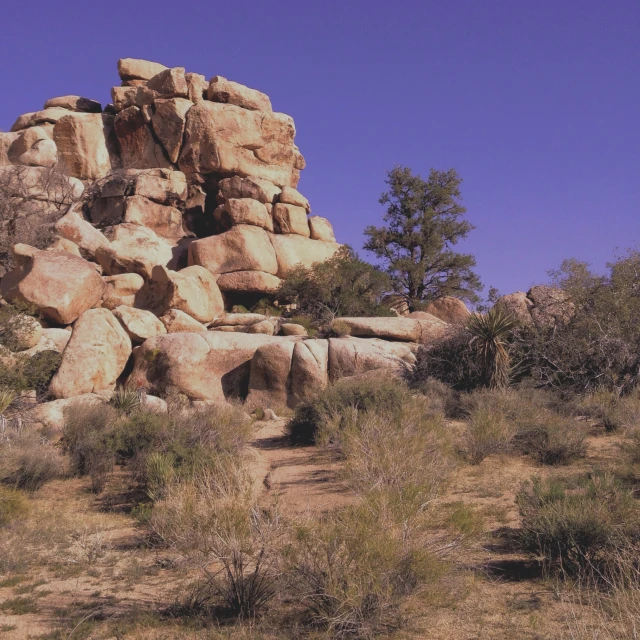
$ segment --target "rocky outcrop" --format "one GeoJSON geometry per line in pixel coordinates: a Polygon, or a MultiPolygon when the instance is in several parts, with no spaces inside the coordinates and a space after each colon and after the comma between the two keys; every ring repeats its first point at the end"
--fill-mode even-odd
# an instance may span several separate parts
{"type": "Polygon", "coordinates": [[[50,391],[56,398],[68,398],[111,388],[124,369],[132,349],[131,340],[112,312],[106,309],[92,309],[82,314],[75,324],[71,337],[63,354],[61,365],[50,384],[50,391]]]}
{"type": "Polygon", "coordinates": [[[338,319],[350,328],[352,336],[363,337],[369,337],[411,342],[422,342],[442,335],[446,327],[446,323],[435,318],[431,319],[397,318],[391,317],[369,318],[352,318],[347,317],[338,319]]]}
{"type": "Polygon", "coordinates": [[[568,323],[575,311],[575,306],[566,292],[559,288],[545,285],[539,285],[531,288],[527,293],[517,292],[503,296],[495,302],[495,307],[515,317],[523,326],[532,325],[541,328],[552,328],[558,324],[568,323]]]}
{"type": "Polygon", "coordinates": [[[83,259],[65,252],[35,250],[31,257],[23,257],[18,267],[3,277],[0,289],[4,298],[10,301],[20,300],[35,306],[43,316],[61,324],[70,324],[86,311],[100,302],[104,286],[102,279],[93,266],[83,259]]]}
{"type": "MultiPolygon", "coordinates": [[[[464,324],[467,320],[470,314],[468,309],[463,301],[457,298],[449,296],[447,296],[434,300],[427,305],[423,311],[445,322],[452,324],[464,324]]],[[[409,317],[414,317],[411,313],[409,317]]]]}

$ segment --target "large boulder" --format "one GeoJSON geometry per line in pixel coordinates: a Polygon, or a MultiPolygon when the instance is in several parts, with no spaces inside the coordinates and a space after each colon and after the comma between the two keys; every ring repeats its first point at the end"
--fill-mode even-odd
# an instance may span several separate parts
{"type": "Polygon", "coordinates": [[[193,399],[221,401],[233,397],[246,397],[248,391],[251,359],[256,350],[263,345],[288,339],[256,334],[213,332],[200,333],[174,333],[149,339],[135,351],[134,367],[128,383],[136,387],[144,387],[150,392],[163,392],[171,386],[193,399]]]}
{"type": "Polygon", "coordinates": [[[316,263],[328,260],[343,246],[337,243],[314,240],[298,235],[284,235],[272,234],[270,238],[277,260],[277,271],[272,273],[282,278],[289,274],[295,266],[300,265],[308,268],[316,263]]]}
{"type": "Polygon", "coordinates": [[[415,357],[410,346],[397,343],[391,343],[381,340],[376,340],[357,338],[329,338],[328,363],[329,377],[332,382],[343,377],[347,377],[364,373],[373,370],[385,370],[392,374],[401,374],[409,370],[415,361],[415,357]]]}
{"type": "Polygon", "coordinates": [[[33,426],[36,426],[49,432],[49,437],[54,434],[61,435],[65,425],[65,412],[71,407],[82,405],[99,405],[103,404],[107,401],[106,397],[92,393],[69,398],[65,398],[37,404],[32,408],[28,410],[25,417],[28,423],[33,426]]]}
{"type": "Polygon", "coordinates": [[[442,335],[446,329],[446,323],[434,318],[433,320],[396,317],[376,317],[372,318],[360,317],[346,317],[338,319],[350,328],[352,336],[363,337],[370,337],[411,342],[423,342],[442,335]]]}
{"type": "Polygon", "coordinates": [[[114,128],[121,150],[121,160],[124,167],[131,168],[136,168],[140,169],[156,167],[171,168],[171,163],[165,156],[163,148],[156,140],[147,122],[141,109],[137,106],[130,106],[119,112],[114,121],[114,128]]]}
{"type": "Polygon", "coordinates": [[[170,99],[159,99],[154,102],[155,112],[151,119],[153,130],[156,136],[164,148],[169,160],[173,163],[177,162],[181,148],[186,120],[186,114],[193,104],[190,100],[183,98],[172,98],[170,99]]]}
{"type": "Polygon", "coordinates": [[[26,256],[21,258],[19,266],[2,279],[0,289],[4,298],[9,301],[21,300],[35,306],[44,317],[61,324],[70,324],[78,318],[86,311],[99,303],[102,297],[104,285],[100,276],[92,264],[70,253],[51,251],[36,251],[30,257],[26,256]]]}
{"type": "Polygon", "coordinates": [[[167,333],[176,333],[185,332],[192,333],[205,332],[207,331],[207,327],[184,312],[176,309],[170,309],[165,314],[160,317],[160,320],[166,328],[167,333]]]}
{"type": "Polygon", "coordinates": [[[56,107],[62,108],[76,112],[99,113],[103,110],[99,102],[83,97],[75,95],[65,95],[47,100],[44,105],[44,109],[56,107]]]}
{"type": "Polygon", "coordinates": [[[273,293],[277,291],[280,286],[282,281],[274,275],[260,271],[239,271],[235,272],[223,274],[218,277],[217,283],[221,291],[248,293],[273,293]]]}
{"type": "Polygon", "coordinates": [[[288,406],[295,407],[298,403],[310,399],[327,386],[328,380],[329,340],[319,339],[317,340],[304,340],[295,343],[291,367],[291,381],[288,400],[288,406]]]}
{"type": "Polygon", "coordinates": [[[249,198],[265,204],[272,204],[276,202],[281,192],[281,188],[269,181],[264,179],[252,176],[246,177],[235,176],[221,180],[218,186],[221,199],[224,200],[249,198]]]}
{"type": "Polygon", "coordinates": [[[268,319],[266,315],[254,313],[230,313],[216,319],[211,325],[212,327],[229,326],[248,327],[268,319]]]}
{"type": "Polygon", "coordinates": [[[135,195],[125,199],[124,222],[143,226],[153,230],[160,237],[172,241],[177,241],[185,236],[182,225],[182,213],[174,207],[160,204],[140,195],[135,195]]]}
{"type": "Polygon", "coordinates": [[[20,115],[11,127],[12,132],[20,131],[31,127],[48,124],[54,124],[64,117],[68,116],[70,112],[65,108],[54,107],[35,112],[32,112],[20,115]]]}
{"type": "Polygon", "coordinates": [[[310,230],[306,210],[302,207],[290,204],[278,203],[273,206],[273,220],[279,232],[283,234],[295,234],[306,237],[310,237],[310,230]]]}
{"type": "Polygon", "coordinates": [[[470,314],[468,309],[463,301],[457,298],[449,296],[445,296],[431,302],[425,307],[424,311],[447,323],[454,324],[464,324],[467,320],[470,314]]]}
{"type": "Polygon", "coordinates": [[[82,217],[74,204],[69,211],[56,222],[55,227],[56,232],[61,236],[66,239],[73,242],[91,256],[95,257],[96,252],[99,247],[108,246],[109,242],[105,236],[82,217]]]}
{"type": "Polygon", "coordinates": [[[283,340],[278,342],[264,345],[257,349],[252,358],[250,366],[249,393],[247,399],[249,406],[273,409],[286,406],[288,402],[292,360],[295,343],[283,340]]]}
{"type": "Polygon", "coordinates": [[[239,271],[261,271],[275,275],[278,269],[276,254],[266,231],[258,227],[249,225],[238,225],[219,235],[204,238],[191,243],[189,247],[189,265],[199,265],[204,267],[214,274],[221,274],[239,271]]]}
{"type": "Polygon", "coordinates": [[[292,118],[281,114],[252,111],[234,105],[203,101],[193,106],[187,113],[184,142],[179,161],[179,168],[187,174],[235,174],[241,176],[253,176],[266,179],[279,186],[296,186],[298,181],[297,156],[294,144],[295,128],[292,118]]]}
{"type": "Polygon", "coordinates": [[[238,225],[252,225],[262,228],[273,233],[274,227],[273,219],[264,204],[256,200],[248,198],[233,198],[228,200],[214,211],[214,218],[222,228],[229,228],[238,225]]]}
{"type": "Polygon", "coordinates": [[[228,80],[221,76],[216,76],[211,79],[207,93],[208,100],[215,102],[235,105],[250,110],[270,112],[272,111],[271,103],[269,98],[266,94],[238,83],[228,80]]]}
{"type": "Polygon", "coordinates": [[[527,297],[534,304],[530,310],[532,319],[537,326],[544,327],[551,327],[568,322],[575,312],[575,307],[574,303],[570,301],[570,295],[565,291],[559,288],[546,285],[533,286],[528,292],[527,297]]]}
{"type": "Polygon", "coordinates": [[[105,286],[102,298],[102,307],[112,310],[123,305],[131,307],[136,306],[136,296],[144,284],[144,279],[138,273],[124,273],[111,276],[106,276],[102,278],[105,286]]]}
{"type": "Polygon", "coordinates": [[[332,225],[327,219],[319,216],[310,216],[308,219],[308,223],[310,231],[310,235],[311,239],[334,243],[336,241],[332,225]]]}
{"type": "Polygon", "coordinates": [[[495,304],[495,308],[516,318],[520,324],[524,326],[532,324],[531,310],[533,303],[527,296],[525,292],[516,292],[514,293],[505,295],[498,299],[495,304]]]}
{"type": "Polygon", "coordinates": [[[171,266],[175,265],[174,254],[174,248],[165,240],[161,238],[151,229],[135,224],[124,223],[113,227],[109,245],[99,247],[96,252],[96,258],[106,274],[111,275],[126,273],[137,273],[146,278],[150,278],[154,267],[158,265],[171,266]]]}
{"type": "Polygon", "coordinates": [[[65,174],[85,180],[93,180],[102,178],[118,165],[117,152],[117,145],[113,132],[113,116],[99,113],[73,113],[59,119],[53,130],[53,139],[56,145],[58,154],[58,166],[65,174]]]}
{"type": "Polygon", "coordinates": [[[163,323],[151,312],[126,306],[120,306],[113,309],[113,314],[121,323],[126,332],[133,342],[139,343],[158,335],[162,335],[167,333],[166,329],[163,323]]]}
{"type": "Polygon", "coordinates": [[[61,364],[50,385],[50,391],[56,398],[67,398],[107,389],[113,386],[125,368],[132,349],[131,340],[111,311],[101,308],[87,310],[75,323],[72,335],[63,354],[61,364]]]}
{"type": "Polygon", "coordinates": [[[118,72],[122,80],[128,80],[137,79],[147,81],[158,74],[167,69],[167,67],[158,63],[140,59],[126,58],[118,60],[118,72]]]}
{"type": "Polygon", "coordinates": [[[151,310],[158,315],[162,315],[170,309],[183,311],[199,322],[207,323],[220,316],[224,313],[224,303],[215,278],[208,270],[203,267],[195,265],[177,272],[158,266],[153,269],[152,277],[140,291],[137,299],[139,304],[145,308],[151,310]]]}

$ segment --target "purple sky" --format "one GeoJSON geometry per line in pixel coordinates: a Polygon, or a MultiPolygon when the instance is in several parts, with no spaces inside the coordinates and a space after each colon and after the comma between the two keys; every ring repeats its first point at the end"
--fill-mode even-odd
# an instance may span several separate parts
{"type": "Polygon", "coordinates": [[[108,2],[38,0],[5,4],[2,9],[0,130],[8,130],[18,114],[39,109],[47,98],[72,92],[108,103],[110,86],[119,83],[115,61],[120,57],[140,57],[212,76],[221,75],[268,93],[276,110],[292,114],[298,127],[297,141],[308,162],[299,187],[312,203],[313,212],[331,219],[339,239],[361,250],[363,227],[381,222],[382,209],[377,200],[384,187],[385,170],[401,163],[426,176],[430,168],[456,168],[464,180],[463,195],[469,218],[477,227],[462,248],[476,254],[482,280],[506,293],[546,280],[546,271],[568,256],[584,259],[600,270],[616,250],[638,246],[640,220],[640,0],[351,0],[311,2],[296,0],[108,2]]]}

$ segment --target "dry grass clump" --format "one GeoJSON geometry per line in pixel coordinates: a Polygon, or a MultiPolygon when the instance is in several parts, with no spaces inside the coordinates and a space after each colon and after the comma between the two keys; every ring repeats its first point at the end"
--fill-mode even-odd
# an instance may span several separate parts
{"type": "Polygon", "coordinates": [[[446,564],[414,535],[409,535],[393,510],[389,510],[383,501],[368,500],[360,505],[329,513],[319,518],[299,523],[294,527],[291,538],[283,550],[283,565],[286,579],[292,594],[298,594],[306,623],[328,630],[333,638],[349,637],[363,638],[387,632],[401,625],[402,607],[409,596],[415,596],[428,585],[440,579],[447,571],[446,564]]]}
{"type": "Polygon", "coordinates": [[[177,477],[191,476],[201,469],[216,466],[220,456],[238,454],[248,443],[251,433],[251,420],[239,406],[222,404],[193,411],[179,411],[169,415],[146,411],[141,407],[136,410],[128,404],[120,410],[110,405],[77,405],[69,408],[66,414],[63,441],[65,450],[69,453],[73,470],[79,475],[90,475],[95,492],[103,490],[107,478],[116,463],[126,465],[139,483],[157,495],[162,492],[164,486],[177,477]]]}
{"type": "Polygon", "coordinates": [[[26,516],[29,510],[28,502],[23,494],[17,490],[0,486],[0,528],[5,526],[15,520],[20,519],[26,516]]]}
{"type": "Polygon", "coordinates": [[[314,398],[299,405],[287,427],[292,444],[326,444],[336,439],[337,434],[343,427],[345,420],[350,411],[377,413],[398,408],[412,399],[412,394],[404,382],[394,377],[368,376],[359,376],[355,378],[342,378],[322,391],[314,398]]]}
{"type": "Polygon", "coordinates": [[[640,510],[632,493],[618,484],[611,475],[603,475],[589,478],[573,487],[567,481],[535,479],[525,485],[516,498],[523,524],[519,539],[524,549],[540,557],[549,571],[570,577],[580,577],[606,583],[619,582],[621,577],[628,574],[629,567],[635,567],[632,573],[637,574],[636,558],[640,547],[640,510]]]}
{"type": "Polygon", "coordinates": [[[487,455],[501,451],[516,451],[532,457],[542,464],[566,464],[575,459],[585,455],[586,426],[572,417],[556,411],[558,401],[551,393],[525,388],[511,388],[505,391],[478,391],[463,397],[462,402],[468,415],[467,431],[465,435],[465,452],[472,462],[478,463],[487,455]]]}
{"type": "Polygon", "coordinates": [[[54,446],[45,439],[35,432],[22,425],[20,420],[16,418],[8,421],[4,430],[0,435],[0,483],[33,492],[46,483],[61,476],[64,471],[64,464],[61,456],[54,446]]]}
{"type": "Polygon", "coordinates": [[[624,396],[607,390],[601,389],[579,398],[576,404],[576,412],[596,420],[609,432],[624,430],[632,430],[640,425],[640,393],[637,389],[624,396]]]}

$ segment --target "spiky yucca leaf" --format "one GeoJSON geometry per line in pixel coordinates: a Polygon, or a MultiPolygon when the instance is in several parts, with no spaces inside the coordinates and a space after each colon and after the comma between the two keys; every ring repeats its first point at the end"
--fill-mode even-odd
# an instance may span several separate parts
{"type": "Polygon", "coordinates": [[[0,417],[8,409],[16,397],[16,393],[8,387],[0,387],[0,417]]]}
{"type": "Polygon", "coordinates": [[[509,355],[505,347],[505,340],[508,335],[518,324],[517,319],[495,307],[485,314],[475,313],[470,316],[466,326],[472,337],[471,343],[477,348],[479,359],[484,372],[485,384],[491,389],[503,389],[508,385],[509,381],[510,362],[509,355]]]}
{"type": "Polygon", "coordinates": [[[140,404],[140,395],[137,391],[127,387],[117,387],[110,400],[110,404],[115,408],[126,413],[129,413],[139,408],[140,404]]]}

